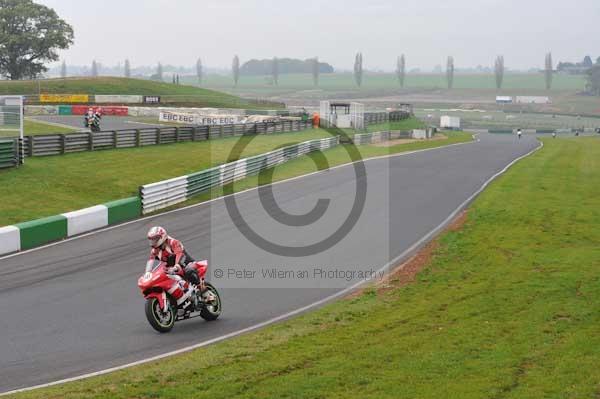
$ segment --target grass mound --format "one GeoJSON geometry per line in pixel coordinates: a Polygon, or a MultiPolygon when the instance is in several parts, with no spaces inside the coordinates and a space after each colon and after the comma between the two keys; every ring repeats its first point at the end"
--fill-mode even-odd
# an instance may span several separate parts
{"type": "Polygon", "coordinates": [[[148,80],[117,77],[84,77],[80,78],[61,78],[40,80],[0,81],[0,95],[36,95],[40,93],[45,94],[112,94],[135,95],[160,95],[162,101],[175,104],[185,104],[208,107],[237,108],[268,108],[281,107],[281,104],[260,103],[220,92],[186,85],[178,85],[148,80]]]}

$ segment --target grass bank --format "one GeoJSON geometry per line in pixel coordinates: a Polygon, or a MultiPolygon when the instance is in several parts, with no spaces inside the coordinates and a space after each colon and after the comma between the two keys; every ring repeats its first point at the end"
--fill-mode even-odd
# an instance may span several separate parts
{"type": "MultiPolygon", "coordinates": [[[[76,129],[72,129],[67,127],[44,123],[39,121],[25,120],[24,123],[24,135],[33,135],[50,134],[71,133],[76,131],[76,129]]],[[[16,137],[20,134],[18,130],[7,130],[0,130],[0,137],[16,137]]]]}
{"type": "Polygon", "coordinates": [[[261,103],[221,92],[188,85],[180,85],[141,79],[114,77],[83,77],[77,78],[10,81],[0,81],[0,95],[27,95],[48,94],[91,94],[156,95],[161,97],[161,101],[174,104],[191,105],[205,107],[236,108],[249,108],[253,109],[260,108],[280,108],[281,104],[267,103],[261,103]]]}
{"type": "MultiPolygon", "coordinates": [[[[238,140],[251,141],[244,152],[243,157],[267,152],[279,147],[318,138],[330,137],[329,132],[319,129],[302,132],[252,136],[199,142],[71,154],[61,156],[28,158],[24,166],[18,169],[0,170],[0,185],[12,188],[0,198],[0,226],[21,222],[83,208],[113,200],[137,195],[137,189],[141,185],[183,175],[205,169],[226,162],[232,149],[238,140]]],[[[470,140],[469,134],[459,133],[447,140],[414,143],[386,148],[366,146],[358,147],[363,157],[368,157],[470,140]]],[[[312,172],[315,167],[310,158],[304,157],[276,168],[275,180],[312,172]]],[[[325,152],[330,165],[345,163],[351,159],[342,147],[325,152]]],[[[236,190],[257,185],[258,179],[252,177],[236,183],[236,190]]],[[[194,198],[193,203],[221,193],[217,191],[194,198]]]]}
{"type": "Polygon", "coordinates": [[[462,228],[444,233],[431,248],[430,258],[414,281],[394,277],[385,289],[367,289],[364,293],[329,305],[320,310],[256,332],[169,359],[169,368],[158,362],[52,388],[14,396],[18,398],[178,398],[182,397],[239,398],[293,397],[298,398],[345,398],[359,395],[364,398],[597,398],[600,394],[600,249],[600,185],[600,140],[593,138],[566,140],[545,140],[545,148],[514,166],[475,201],[462,228]]]}

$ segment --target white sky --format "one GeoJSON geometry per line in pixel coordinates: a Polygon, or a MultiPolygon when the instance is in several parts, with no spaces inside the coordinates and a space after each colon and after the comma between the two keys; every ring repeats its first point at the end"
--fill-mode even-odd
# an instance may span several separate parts
{"type": "Polygon", "coordinates": [[[456,67],[491,66],[496,55],[504,54],[507,67],[515,69],[542,67],[546,51],[552,51],[555,62],[562,60],[580,61],[588,53],[595,59],[600,55],[600,0],[396,0],[331,0],[327,1],[247,0],[35,0],[54,9],[75,28],[75,45],[62,54],[69,64],[89,65],[94,58],[106,65],[116,64],[129,57],[133,65],[151,65],[160,62],[177,65],[192,65],[200,55],[205,65],[211,67],[230,67],[233,55],[238,53],[242,62],[251,58],[291,57],[306,58],[317,56],[337,68],[351,69],[355,52],[363,51],[365,68],[393,70],[397,54],[406,53],[408,68],[419,67],[429,69],[438,64],[444,65],[447,55],[454,55],[456,67]]]}

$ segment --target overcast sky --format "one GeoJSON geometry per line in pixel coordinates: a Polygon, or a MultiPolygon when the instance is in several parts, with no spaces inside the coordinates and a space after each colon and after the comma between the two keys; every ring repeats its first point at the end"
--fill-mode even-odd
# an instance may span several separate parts
{"type": "Polygon", "coordinates": [[[355,52],[363,51],[365,68],[393,70],[397,54],[406,53],[408,69],[416,67],[430,69],[438,64],[444,64],[448,55],[454,55],[456,67],[491,66],[497,54],[504,54],[507,67],[515,69],[542,67],[546,51],[552,51],[555,60],[581,60],[586,53],[596,59],[600,54],[600,0],[594,0],[372,0],[334,0],[322,1],[260,0],[35,0],[55,9],[75,29],[75,44],[61,55],[71,64],[89,65],[94,58],[106,65],[116,64],[128,57],[133,65],[151,65],[159,62],[178,65],[192,65],[200,55],[205,65],[212,67],[230,67],[233,55],[238,53],[242,61],[252,58],[290,57],[305,58],[317,56],[338,68],[351,69],[355,52]]]}

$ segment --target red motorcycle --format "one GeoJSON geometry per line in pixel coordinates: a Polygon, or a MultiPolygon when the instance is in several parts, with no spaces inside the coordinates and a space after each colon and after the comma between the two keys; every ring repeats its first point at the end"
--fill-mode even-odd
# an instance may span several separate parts
{"type": "Polygon", "coordinates": [[[216,320],[221,313],[221,300],[218,292],[214,286],[206,282],[205,278],[208,267],[207,261],[199,261],[192,264],[197,270],[200,282],[197,287],[183,279],[183,270],[178,274],[169,273],[168,270],[174,266],[175,259],[171,257],[167,262],[156,262],[153,268],[138,279],[138,285],[146,299],[145,308],[145,313],[148,321],[153,328],[161,333],[169,332],[173,327],[176,321],[200,317],[208,321],[216,320]]]}

